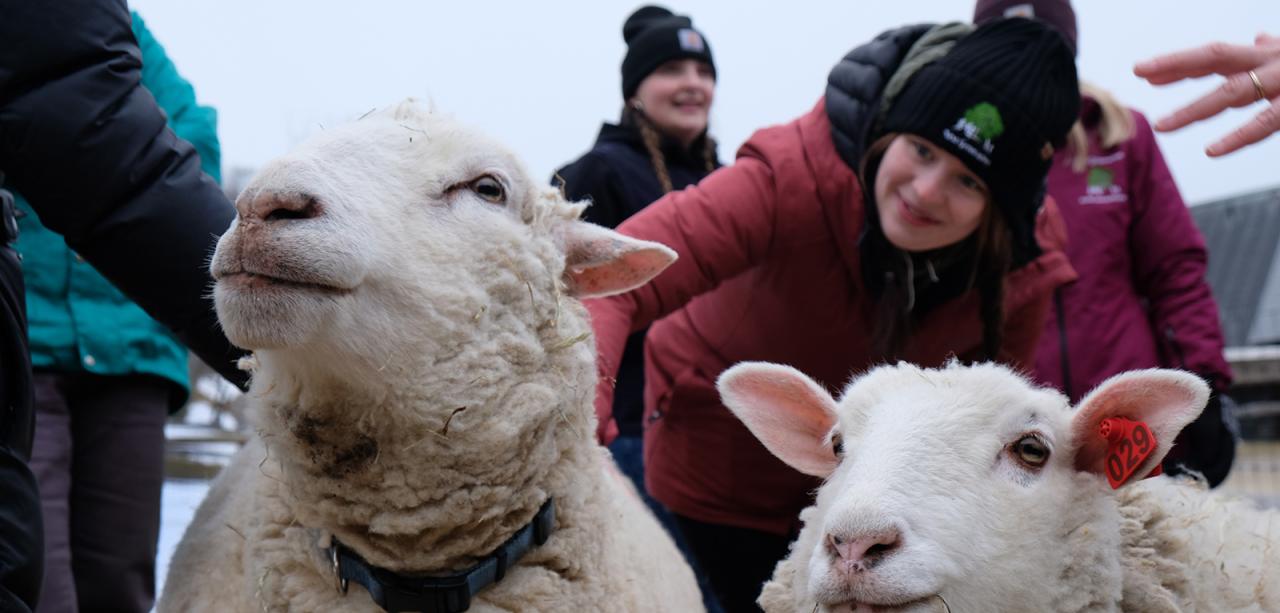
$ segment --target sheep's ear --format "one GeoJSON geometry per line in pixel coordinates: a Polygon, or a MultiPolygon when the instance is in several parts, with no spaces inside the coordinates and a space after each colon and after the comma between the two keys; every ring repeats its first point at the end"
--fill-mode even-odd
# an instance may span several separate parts
{"type": "MultiPolygon", "coordinates": [[[[1101,422],[1108,417],[1118,417],[1146,424],[1155,439],[1155,446],[1127,479],[1118,480],[1111,476],[1114,488],[1144,477],[1160,464],[1178,433],[1201,413],[1209,397],[1209,389],[1206,383],[1194,375],[1182,371],[1162,369],[1149,369],[1124,373],[1109,378],[1086,396],[1077,407],[1072,424],[1072,437],[1076,448],[1075,465],[1077,470],[1108,475],[1109,442],[1100,432],[1101,422]]],[[[1116,453],[1123,463],[1136,456],[1128,455],[1116,453]]],[[[1134,439],[1138,442],[1130,447],[1142,447],[1143,440],[1134,439]]]]}
{"type": "Polygon", "coordinates": [[[640,286],[656,276],[678,258],[676,252],[662,244],[628,237],[612,230],[588,222],[575,221],[566,223],[562,229],[561,236],[566,258],[566,265],[563,279],[570,295],[580,298],[596,297],[622,293],[640,286]]]}
{"type": "Polygon", "coordinates": [[[773,454],[795,469],[812,476],[825,477],[836,468],[838,461],[829,436],[836,423],[836,403],[827,391],[803,373],[791,367],[763,362],[745,362],[728,369],[718,378],[717,387],[725,404],[773,454]]]}

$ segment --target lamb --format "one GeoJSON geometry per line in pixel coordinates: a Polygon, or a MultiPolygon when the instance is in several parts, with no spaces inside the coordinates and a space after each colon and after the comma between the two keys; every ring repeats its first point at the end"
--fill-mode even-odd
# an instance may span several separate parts
{"type": "Polygon", "coordinates": [[[249,413],[257,433],[215,482],[175,552],[160,611],[464,611],[700,611],[702,602],[692,571],[594,438],[595,351],[582,298],[627,290],[645,282],[676,258],[670,249],[577,220],[585,205],[566,202],[554,189],[535,185],[519,161],[496,143],[411,100],[317,136],[264,168],[237,201],[237,220],[219,242],[211,264],[218,318],[232,342],[253,350],[249,413]]]}
{"type": "Polygon", "coordinates": [[[1209,390],[1201,380],[1185,372],[1155,369],[1121,374],[1100,385],[1073,410],[1056,391],[1038,388],[1007,368],[989,363],[968,367],[952,363],[938,370],[906,364],[879,367],[849,383],[838,403],[823,387],[793,368],[767,363],[742,363],[726,371],[717,382],[724,402],[775,455],[799,471],[826,478],[813,505],[802,512],[803,530],[757,600],[767,613],[826,611],[964,612],[975,611],[1280,611],[1280,547],[1274,546],[1280,524],[1275,511],[1261,511],[1248,502],[1210,495],[1195,479],[1147,478],[1167,452],[1176,434],[1203,410],[1209,390]]]}

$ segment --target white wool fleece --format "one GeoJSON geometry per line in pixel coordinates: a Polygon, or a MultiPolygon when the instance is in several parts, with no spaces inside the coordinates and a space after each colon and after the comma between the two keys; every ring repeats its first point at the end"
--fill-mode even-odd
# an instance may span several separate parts
{"type": "Polygon", "coordinates": [[[264,169],[237,202],[238,220],[222,239],[212,265],[220,320],[233,342],[256,351],[250,410],[257,434],[215,483],[175,554],[160,611],[373,611],[376,607],[359,584],[342,596],[318,547],[335,537],[372,564],[404,574],[447,574],[471,567],[530,521],[546,498],[555,498],[556,527],[546,544],[533,549],[497,583],[474,596],[471,611],[699,611],[702,600],[691,572],[672,543],[594,439],[595,353],[585,310],[576,298],[588,272],[598,291],[621,291],[642,282],[675,257],[669,250],[576,221],[583,207],[532,181],[520,163],[501,146],[410,101],[316,137],[264,169]],[[582,250],[590,242],[591,262],[566,270],[565,260],[582,250]],[[613,247],[601,255],[600,238],[613,247]]]}

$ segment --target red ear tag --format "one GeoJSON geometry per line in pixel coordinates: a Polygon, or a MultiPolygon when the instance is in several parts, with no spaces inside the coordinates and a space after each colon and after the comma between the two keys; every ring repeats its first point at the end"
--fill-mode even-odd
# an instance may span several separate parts
{"type": "MultiPolygon", "coordinates": [[[[1125,483],[1156,449],[1157,445],[1154,435],[1145,423],[1118,417],[1102,419],[1099,425],[1099,434],[1109,441],[1105,461],[1106,473],[1109,483],[1114,490],[1125,483]]],[[[1149,477],[1161,473],[1158,465],[1149,477]]]]}

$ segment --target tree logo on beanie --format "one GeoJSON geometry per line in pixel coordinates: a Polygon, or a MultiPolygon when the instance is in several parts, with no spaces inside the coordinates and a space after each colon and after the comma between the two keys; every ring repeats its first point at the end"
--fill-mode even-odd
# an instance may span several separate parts
{"type": "Polygon", "coordinates": [[[988,142],[998,137],[1004,130],[1002,119],[998,110],[995,106],[989,103],[983,102],[972,107],[965,112],[963,120],[967,123],[965,132],[967,137],[973,138],[972,132],[976,132],[976,137],[988,142]]]}
{"type": "Polygon", "coordinates": [[[1003,121],[999,111],[992,103],[982,102],[971,107],[949,128],[944,129],[943,134],[945,139],[969,154],[984,165],[990,165],[990,156],[995,148],[993,140],[999,137],[1004,131],[1003,121]]]}
{"type": "Polygon", "coordinates": [[[677,36],[681,49],[688,52],[699,53],[705,53],[705,44],[700,34],[695,30],[688,28],[683,28],[678,31],[677,36]]]}

